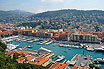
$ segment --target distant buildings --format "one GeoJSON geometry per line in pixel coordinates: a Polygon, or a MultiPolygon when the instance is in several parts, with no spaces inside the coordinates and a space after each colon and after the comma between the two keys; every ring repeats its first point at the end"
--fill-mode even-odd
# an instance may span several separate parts
{"type": "Polygon", "coordinates": [[[94,43],[100,43],[101,41],[102,40],[95,35],[89,34],[77,34],[73,33],[75,34],[71,34],[71,41],[79,42],[83,42],[94,43]]]}
{"type": "Polygon", "coordinates": [[[73,31],[63,31],[59,32],[54,30],[42,29],[22,29],[18,30],[12,30],[2,31],[4,32],[0,31],[0,35],[2,35],[2,34],[6,36],[14,35],[18,35],[31,36],[43,38],[50,38],[61,41],[69,41],[80,42],[95,43],[100,43],[102,40],[104,35],[103,32],[87,32],[73,31]]]}

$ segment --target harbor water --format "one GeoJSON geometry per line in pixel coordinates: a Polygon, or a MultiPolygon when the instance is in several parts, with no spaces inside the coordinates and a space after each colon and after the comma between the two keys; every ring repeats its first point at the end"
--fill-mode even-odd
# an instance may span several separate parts
{"type": "MultiPolygon", "coordinates": [[[[84,51],[84,55],[89,55],[93,57],[93,59],[100,58],[104,58],[104,53],[98,52],[96,52],[88,51],[82,48],[83,49],[77,48],[71,48],[71,50],[69,50],[69,47],[65,47],[53,46],[53,43],[52,43],[48,45],[41,44],[43,45],[37,44],[38,42],[37,41],[32,43],[29,43],[25,41],[23,42],[19,42],[15,40],[11,42],[10,43],[18,45],[16,44],[19,44],[19,47],[16,48],[18,48],[23,46],[30,45],[33,47],[28,49],[38,50],[40,47],[43,47],[48,49],[52,51],[54,51],[52,52],[56,55],[64,55],[65,57],[65,59],[70,60],[77,54],[83,54],[83,50],[84,51]],[[66,52],[65,53],[65,51],[66,51],[66,52]]],[[[103,65],[102,69],[104,69],[104,64],[101,65],[103,65]]]]}

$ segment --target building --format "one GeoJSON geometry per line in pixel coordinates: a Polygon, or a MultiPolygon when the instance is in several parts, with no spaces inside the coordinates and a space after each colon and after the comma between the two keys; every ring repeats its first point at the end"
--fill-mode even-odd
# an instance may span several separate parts
{"type": "Polygon", "coordinates": [[[66,69],[70,68],[72,69],[76,69],[80,68],[79,69],[81,68],[84,69],[82,68],[89,69],[89,65],[91,62],[91,56],[84,55],[76,54],[67,65],[65,68],[66,69]]]}
{"type": "Polygon", "coordinates": [[[99,37],[97,38],[102,38],[102,34],[103,36],[102,32],[94,32],[91,34],[96,35],[99,37]]]}
{"type": "Polygon", "coordinates": [[[60,32],[59,39],[60,40],[68,40],[68,33],[66,32],[62,32],[61,34],[60,32]]]}
{"type": "Polygon", "coordinates": [[[67,64],[62,63],[58,63],[58,61],[56,64],[49,68],[52,69],[64,69],[67,64]]]}
{"type": "Polygon", "coordinates": [[[39,29],[37,30],[34,32],[33,31],[33,36],[37,37],[46,38],[52,38],[50,37],[54,34],[48,31],[50,30],[39,29]]]}
{"type": "Polygon", "coordinates": [[[88,68],[75,65],[75,66],[71,68],[73,69],[90,69],[88,68]]]}
{"type": "Polygon", "coordinates": [[[71,34],[70,38],[71,36],[71,41],[79,42],[83,42],[94,43],[100,43],[101,39],[96,36],[97,35],[87,34],[74,34],[76,33],[72,34],[71,34]]]}
{"type": "Polygon", "coordinates": [[[48,66],[51,62],[52,64],[52,59],[47,60],[46,62],[41,65],[45,67],[48,66]]]}

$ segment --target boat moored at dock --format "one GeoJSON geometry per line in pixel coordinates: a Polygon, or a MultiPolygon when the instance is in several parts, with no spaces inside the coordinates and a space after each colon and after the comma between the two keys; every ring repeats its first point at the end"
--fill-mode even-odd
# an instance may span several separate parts
{"type": "Polygon", "coordinates": [[[58,62],[62,61],[62,60],[66,57],[62,55],[63,56],[58,56],[58,59],[55,61],[58,62]]]}
{"type": "Polygon", "coordinates": [[[95,48],[95,51],[100,52],[104,52],[104,47],[102,45],[101,48],[95,48]]]}
{"type": "Polygon", "coordinates": [[[96,58],[98,59],[94,59],[94,63],[103,63],[104,65],[104,58],[96,58]]]}

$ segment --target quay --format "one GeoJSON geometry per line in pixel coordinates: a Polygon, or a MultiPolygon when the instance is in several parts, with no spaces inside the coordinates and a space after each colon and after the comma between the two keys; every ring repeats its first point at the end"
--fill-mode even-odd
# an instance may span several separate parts
{"type": "Polygon", "coordinates": [[[91,57],[89,56],[84,55],[76,54],[67,65],[65,68],[66,69],[71,68],[75,65],[83,67],[89,68],[89,64],[91,63],[91,57]]]}

